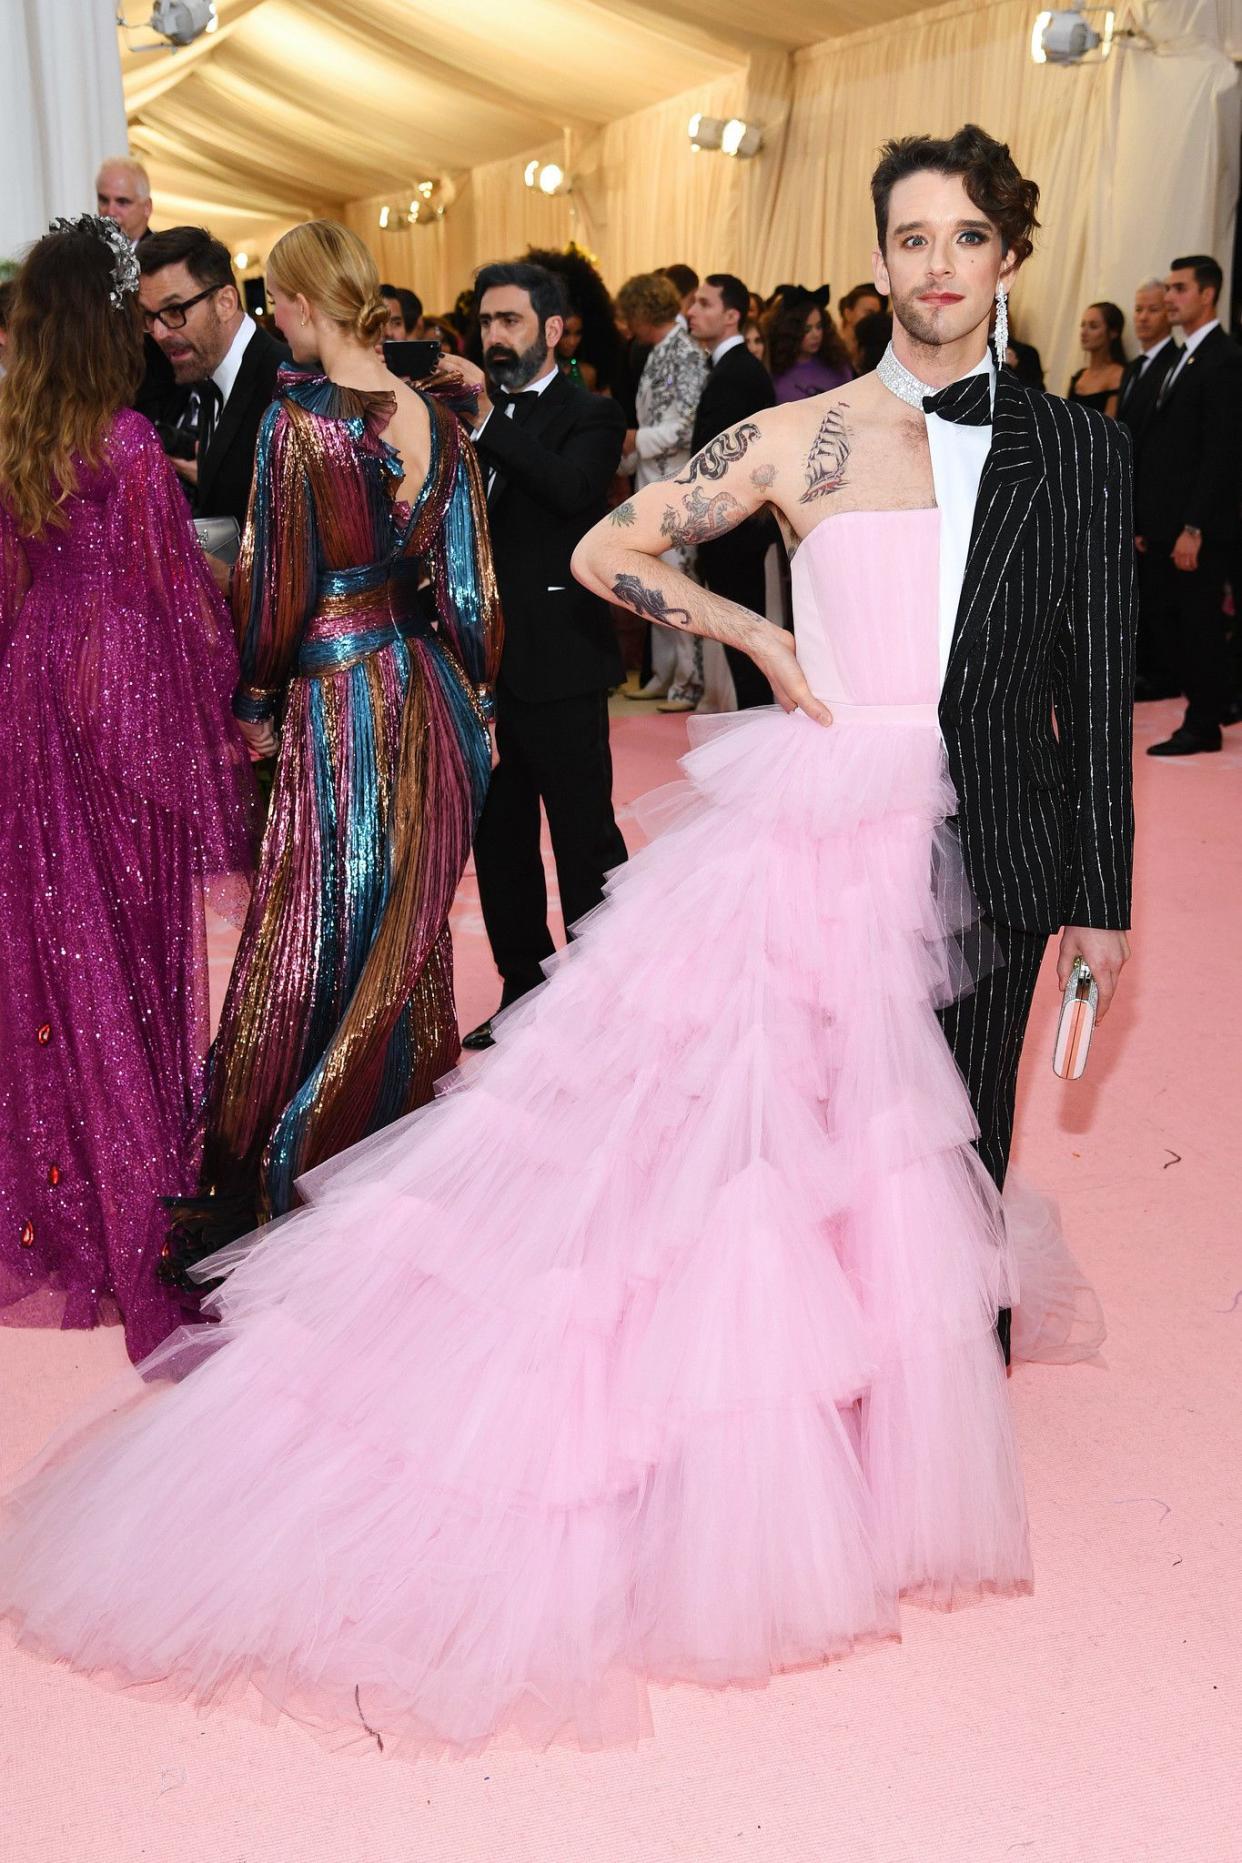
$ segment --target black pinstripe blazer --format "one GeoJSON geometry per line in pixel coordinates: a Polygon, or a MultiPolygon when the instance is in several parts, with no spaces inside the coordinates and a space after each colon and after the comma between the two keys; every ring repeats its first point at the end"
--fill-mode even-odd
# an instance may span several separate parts
{"type": "Polygon", "coordinates": [[[1105,415],[1025,386],[1005,368],[998,375],[991,446],[982,475],[956,627],[942,688],[940,719],[959,804],[957,823],[969,878],[985,915],[1004,924],[1044,933],[1068,924],[1110,928],[1129,927],[1133,830],[1131,771],[1133,656],[1135,623],[1133,518],[1129,434],[1105,415]]]}

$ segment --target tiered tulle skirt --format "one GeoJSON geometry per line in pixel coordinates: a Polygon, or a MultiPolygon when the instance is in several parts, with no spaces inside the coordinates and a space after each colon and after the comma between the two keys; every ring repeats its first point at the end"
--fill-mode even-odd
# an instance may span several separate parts
{"type": "Polygon", "coordinates": [[[1030,1586],[1026,1512],[994,1314],[1016,1294],[999,1202],[970,1145],[973,1115],[933,1010],[968,983],[960,937],[968,900],[946,818],[954,808],[935,725],[852,717],[826,729],[770,711],[733,719],[690,755],[686,782],[651,799],[652,844],[626,867],[544,988],[506,1015],[497,1050],[447,1082],[441,1099],[306,1179],[310,1206],[230,1253],[233,1271],[213,1301],[220,1323],[178,1335],[147,1369],[176,1376],[60,1449],[13,1499],[0,1545],[0,1598],[30,1642],[81,1667],[207,1699],[251,1684],[289,1711],[348,1734],[463,1751],[513,1730],[532,1740],[627,1741],[648,1727],[647,1682],[752,1683],[896,1632],[902,1595],[939,1605],[1030,1586]]]}

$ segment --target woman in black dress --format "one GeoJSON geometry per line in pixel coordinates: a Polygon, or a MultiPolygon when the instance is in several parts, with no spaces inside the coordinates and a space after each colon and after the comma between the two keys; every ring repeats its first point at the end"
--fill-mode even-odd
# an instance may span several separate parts
{"type": "Polygon", "coordinates": [[[1125,322],[1124,313],[1116,304],[1106,301],[1090,304],[1081,317],[1080,338],[1088,363],[1071,378],[1067,397],[1100,410],[1110,416],[1115,416],[1126,360],[1122,339],[1125,322]]]}

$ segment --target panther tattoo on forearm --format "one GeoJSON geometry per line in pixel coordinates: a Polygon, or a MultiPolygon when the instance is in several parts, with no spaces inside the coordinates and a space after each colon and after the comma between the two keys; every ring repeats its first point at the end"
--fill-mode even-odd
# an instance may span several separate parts
{"type": "Polygon", "coordinates": [[[615,577],[612,587],[612,594],[618,602],[652,621],[693,631],[690,612],[683,608],[670,608],[663,592],[643,584],[637,575],[624,571],[615,577]]]}

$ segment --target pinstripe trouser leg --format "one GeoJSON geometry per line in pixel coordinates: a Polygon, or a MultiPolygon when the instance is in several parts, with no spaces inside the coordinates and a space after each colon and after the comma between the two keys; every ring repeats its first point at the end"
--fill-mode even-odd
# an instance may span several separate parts
{"type": "MultiPolygon", "coordinates": [[[[973,992],[949,1006],[939,1015],[945,1035],[964,1080],[981,1130],[976,1149],[998,1189],[1003,1189],[1012,1139],[1016,1083],[1022,1045],[1047,935],[990,923],[1004,962],[983,978],[973,992]]],[[[1001,1312],[997,1329],[1009,1361],[1009,1311],[1001,1312]]]]}

